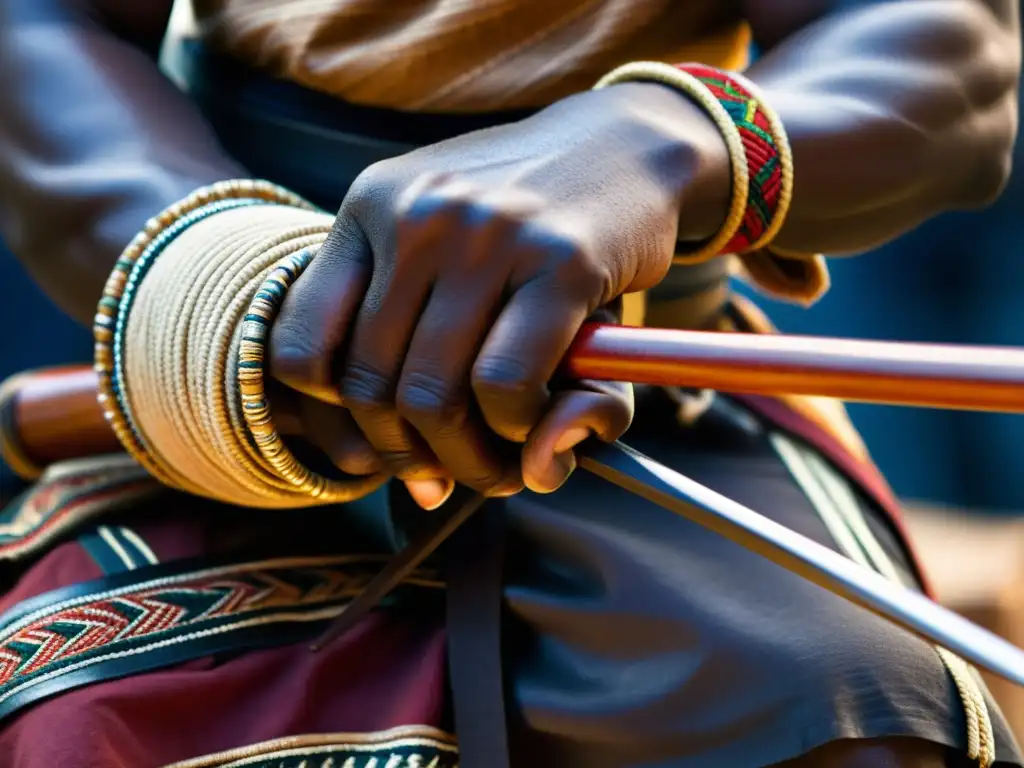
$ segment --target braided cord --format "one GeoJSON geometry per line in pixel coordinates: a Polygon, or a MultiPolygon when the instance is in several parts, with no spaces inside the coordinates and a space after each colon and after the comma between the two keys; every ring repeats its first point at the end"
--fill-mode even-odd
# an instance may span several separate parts
{"type": "Polygon", "coordinates": [[[114,401],[131,435],[134,446],[147,455],[149,451],[134,419],[127,395],[124,371],[124,330],[138,287],[157,258],[168,244],[186,229],[204,219],[224,211],[248,205],[266,204],[270,202],[253,198],[240,198],[210,203],[183,216],[158,234],[129,268],[120,300],[116,305],[116,314],[111,345],[113,350],[113,369],[111,375],[111,390],[114,401]]]}
{"type": "Polygon", "coordinates": [[[700,64],[683,64],[678,67],[699,79],[719,101],[729,114],[740,134],[748,164],[749,181],[747,206],[741,225],[723,252],[740,254],[761,249],[772,241],[783,225],[792,199],[793,179],[793,160],[787,134],[777,113],[769,107],[754,84],[742,76],[700,64]]]}
{"type": "Polygon", "coordinates": [[[730,206],[725,222],[717,234],[695,252],[678,255],[676,262],[688,264],[701,263],[719,255],[742,226],[747,203],[749,184],[747,159],[741,135],[729,113],[712,92],[700,79],[674,66],[656,62],[634,62],[622,66],[609,73],[596,84],[595,90],[622,83],[642,81],[659,83],[672,88],[689,97],[706,112],[718,128],[728,148],[731,170],[731,195],[730,206]]]}
{"type": "Polygon", "coordinates": [[[266,508],[289,508],[354,500],[382,485],[385,475],[325,479],[301,465],[277,434],[263,389],[263,356],[269,325],[289,284],[300,274],[329,233],[334,219],[284,189],[262,182],[227,182],[200,191],[151,220],[118,262],[107,284],[95,322],[96,367],[101,379],[100,403],[126,450],[154,476],[169,486],[232,504],[266,508]],[[254,317],[263,318],[261,332],[253,331],[254,317]]]}
{"type": "Polygon", "coordinates": [[[675,264],[697,264],[720,255],[751,253],[769,246],[783,226],[792,200],[793,188],[793,158],[787,135],[780,117],[767,104],[754,84],[739,75],[700,64],[683,64],[676,66],[655,62],[634,62],[617,68],[600,80],[595,88],[633,81],[656,82],[673,88],[689,97],[705,111],[719,130],[726,144],[730,160],[732,183],[730,205],[725,221],[715,236],[694,251],[677,254],[675,264]]]}
{"type": "Polygon", "coordinates": [[[135,264],[161,234],[175,223],[194,211],[218,201],[236,198],[258,199],[313,210],[312,205],[286,189],[265,181],[243,180],[228,180],[201,188],[150,219],[122,253],[106,282],[93,323],[94,347],[94,367],[98,376],[99,388],[99,403],[116,436],[129,454],[159,479],[166,481],[166,477],[147,455],[144,447],[139,441],[121,405],[123,397],[115,380],[115,345],[114,336],[121,302],[135,264]]]}
{"type": "Polygon", "coordinates": [[[326,214],[274,205],[236,207],[195,223],[167,246],[139,288],[127,322],[125,374],[132,410],[154,461],[180,487],[192,493],[239,505],[266,508],[290,508],[350,501],[378,488],[387,478],[381,475],[327,479],[303,467],[290,453],[277,434],[262,387],[263,347],[277,303],[268,303],[269,291],[282,298],[291,278],[281,281],[281,274],[297,276],[329,234],[334,218],[326,214]],[[263,317],[262,335],[254,331],[254,317],[263,317]],[[258,341],[260,357],[253,358],[253,347],[258,341]]]}

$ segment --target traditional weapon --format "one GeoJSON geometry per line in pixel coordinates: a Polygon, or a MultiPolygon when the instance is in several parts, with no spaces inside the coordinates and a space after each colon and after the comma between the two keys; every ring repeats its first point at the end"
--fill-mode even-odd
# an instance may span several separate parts
{"type": "MultiPolygon", "coordinates": [[[[728,392],[769,395],[794,394],[821,395],[864,402],[1024,413],[1024,351],[1012,349],[858,341],[793,336],[726,334],[595,325],[587,327],[576,340],[562,367],[572,377],[709,388],[728,392]]],[[[712,530],[753,551],[1018,685],[1024,686],[1024,651],[927,599],[862,568],[838,554],[620,444],[608,445],[592,442],[578,451],[580,467],[712,530]]],[[[36,388],[29,381],[6,402],[9,441],[32,463],[51,462],[91,441],[109,447],[111,434],[98,409],[85,406],[95,395],[95,379],[82,370],[49,373],[36,388]],[[78,415],[64,437],[60,434],[66,423],[50,417],[66,408],[78,415]]],[[[354,624],[482,506],[484,498],[463,490],[435,515],[431,526],[394,558],[347,609],[315,647],[319,647],[354,624]]]]}

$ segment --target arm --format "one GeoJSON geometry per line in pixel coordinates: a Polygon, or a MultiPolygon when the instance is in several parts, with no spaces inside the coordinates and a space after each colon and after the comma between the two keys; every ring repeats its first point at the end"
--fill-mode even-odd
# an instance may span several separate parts
{"type": "Polygon", "coordinates": [[[1017,85],[1021,62],[1018,0],[786,0],[741,0],[742,9],[765,56],[747,72],[782,118],[794,150],[795,188],[792,208],[777,245],[806,252],[850,253],[876,246],[947,210],[983,206],[997,197],[1009,176],[1017,119],[1017,85]]]}
{"type": "Polygon", "coordinates": [[[200,185],[245,174],[218,147],[210,131],[184,96],[160,73],[154,59],[170,13],[172,0],[0,0],[0,228],[2,235],[36,280],[59,306],[81,322],[90,322],[104,283],[120,251],[147,218],[200,185]]]}

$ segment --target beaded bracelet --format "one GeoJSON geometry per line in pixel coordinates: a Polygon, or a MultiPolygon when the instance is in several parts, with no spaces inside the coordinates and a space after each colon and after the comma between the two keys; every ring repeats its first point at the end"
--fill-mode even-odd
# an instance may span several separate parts
{"type": "Polygon", "coordinates": [[[272,323],[278,312],[288,289],[312,261],[313,249],[305,249],[285,258],[275,266],[254,296],[243,319],[237,362],[237,378],[241,400],[242,414],[257,449],[276,474],[290,483],[296,491],[315,499],[349,500],[352,495],[349,484],[332,481],[304,466],[285,445],[274,425],[264,386],[264,366],[267,340],[272,323]]]}
{"type": "MultiPolygon", "coordinates": [[[[290,191],[266,181],[252,180],[229,180],[202,187],[150,219],[122,253],[106,283],[94,320],[94,363],[99,385],[99,403],[116,436],[126,451],[157,478],[167,483],[168,478],[148,456],[123,407],[126,400],[123,379],[117,381],[117,370],[121,367],[115,338],[122,301],[126,291],[133,292],[141,276],[137,270],[129,289],[129,282],[136,264],[144,253],[150,252],[147,262],[151,262],[154,242],[176,223],[195,211],[221,201],[243,199],[316,210],[312,205],[290,191]]],[[[165,237],[155,249],[160,251],[173,237],[165,237]]],[[[186,227],[179,227],[174,230],[178,235],[186,227]]]]}
{"type": "Polygon", "coordinates": [[[732,118],[742,138],[749,174],[748,198],[743,221],[733,238],[725,247],[724,252],[741,254],[759,250],[772,242],[784,223],[792,199],[793,181],[793,162],[788,137],[780,118],[761,96],[756,86],[741,75],[698,64],[682,64],[678,68],[698,78],[720,102],[732,118]]]}
{"type": "Polygon", "coordinates": [[[678,256],[676,260],[688,264],[700,263],[720,255],[741,226],[747,205],[749,184],[747,158],[740,133],[731,115],[708,87],[697,77],[672,65],[655,62],[634,62],[622,66],[605,75],[593,88],[598,89],[622,83],[642,81],[659,83],[671,87],[689,97],[701,107],[715,123],[727,145],[730,160],[732,181],[730,206],[725,222],[717,234],[695,252],[678,256]]]}
{"type": "Polygon", "coordinates": [[[780,119],[757,95],[756,87],[737,75],[699,64],[670,65],[656,62],[635,62],[618,68],[604,77],[596,87],[632,81],[656,82],[675,88],[695,101],[714,121],[727,145],[731,164],[732,188],[730,207],[724,224],[713,238],[695,251],[676,255],[676,263],[696,264],[722,254],[742,254],[760,249],[769,244],[782,227],[791,201],[793,181],[792,156],[787,137],[780,119]]]}

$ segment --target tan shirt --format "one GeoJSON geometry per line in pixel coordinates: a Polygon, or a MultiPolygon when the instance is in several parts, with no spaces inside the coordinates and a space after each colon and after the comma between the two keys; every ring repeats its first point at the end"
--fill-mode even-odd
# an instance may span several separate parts
{"type": "Polygon", "coordinates": [[[697,61],[731,69],[743,68],[750,34],[724,0],[191,0],[200,35],[214,47],[271,73],[358,104],[422,111],[461,112],[542,106],[587,88],[613,67],[632,60],[697,61]]]}

